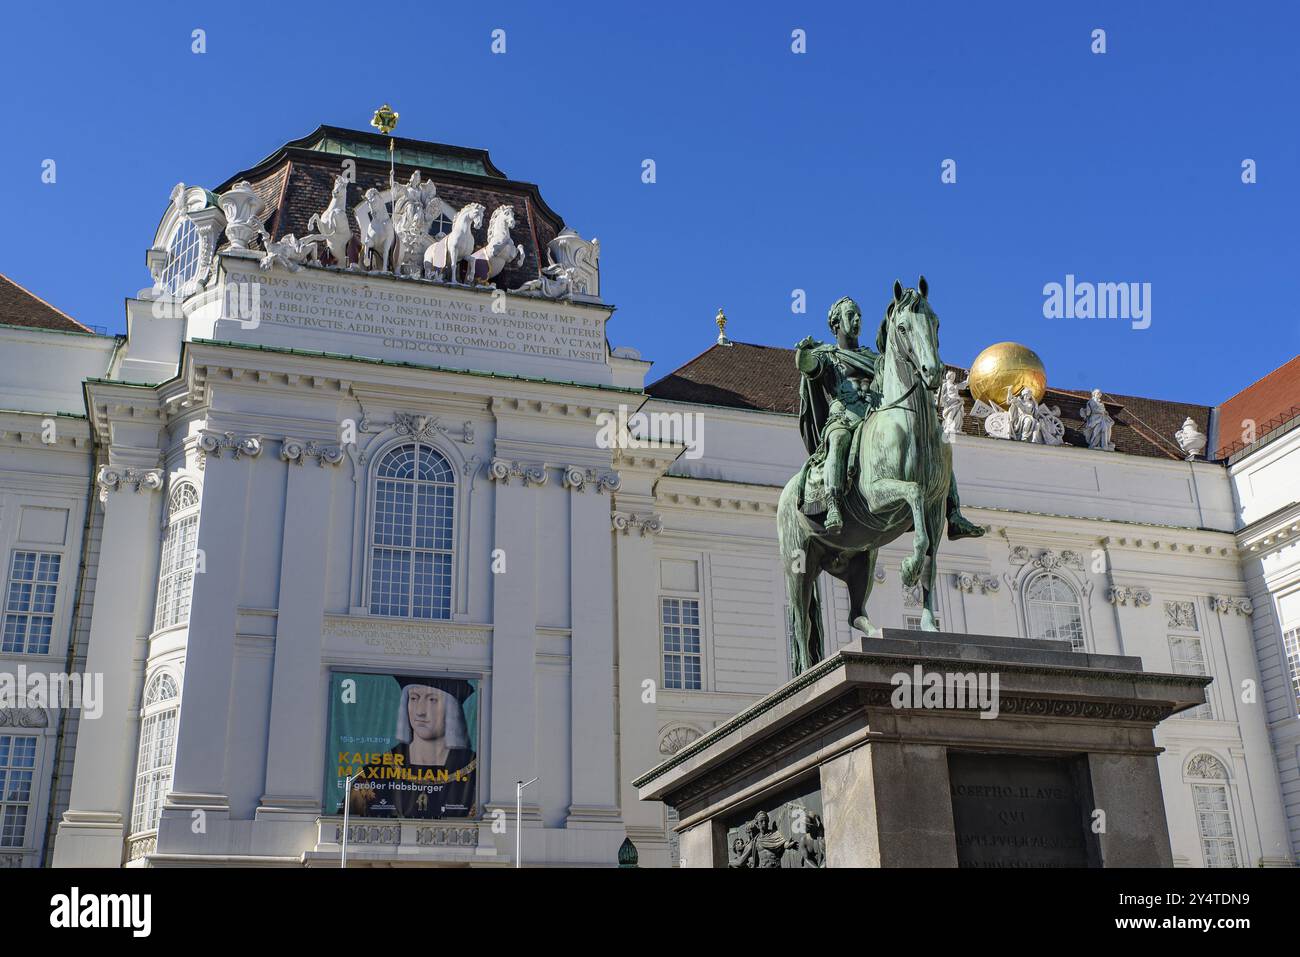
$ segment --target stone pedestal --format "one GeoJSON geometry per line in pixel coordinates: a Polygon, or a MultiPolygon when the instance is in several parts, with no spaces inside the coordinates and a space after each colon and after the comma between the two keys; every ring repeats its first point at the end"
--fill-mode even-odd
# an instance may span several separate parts
{"type": "Polygon", "coordinates": [[[1058,642],[887,629],[881,638],[863,638],[770,694],[633,782],[642,800],[658,800],[678,810],[682,866],[979,867],[1169,867],[1172,862],[1152,730],[1166,717],[1202,703],[1209,678],[1143,672],[1138,658],[1074,653],[1058,642]]]}

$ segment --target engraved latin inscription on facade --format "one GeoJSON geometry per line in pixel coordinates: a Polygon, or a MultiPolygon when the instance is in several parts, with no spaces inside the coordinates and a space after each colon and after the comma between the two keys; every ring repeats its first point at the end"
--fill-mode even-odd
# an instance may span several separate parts
{"type": "Polygon", "coordinates": [[[416,362],[436,362],[439,356],[466,359],[488,354],[604,364],[605,360],[604,316],[595,311],[570,311],[554,303],[523,297],[459,294],[443,287],[413,283],[332,281],[305,274],[281,275],[254,272],[231,272],[226,281],[257,285],[256,313],[259,327],[288,327],[288,331],[336,333],[357,337],[416,362]]]}

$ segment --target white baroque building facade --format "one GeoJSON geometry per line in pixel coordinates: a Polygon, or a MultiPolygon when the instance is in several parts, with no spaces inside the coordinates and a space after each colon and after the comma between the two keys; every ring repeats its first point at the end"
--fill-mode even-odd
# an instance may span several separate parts
{"type": "MultiPolygon", "coordinates": [[[[0,725],[0,858],[14,866],[338,866],[343,831],[336,794],[346,774],[415,759],[418,690],[431,688],[450,782],[434,803],[354,804],[348,865],[513,865],[516,783],[538,779],[523,790],[523,858],[530,864],[611,866],[628,838],[645,866],[667,866],[678,857],[663,806],[637,801],[632,779],[790,677],[774,518],[780,488],[804,458],[791,404],[796,376],[789,351],[722,341],[670,376],[647,384],[648,362],[633,348],[610,349],[597,246],[567,229],[531,185],[508,180],[482,152],[398,139],[393,189],[382,137],[324,127],[211,190],[177,186],[147,255],[154,283],[127,302],[127,335],[101,336],[14,291],[0,335],[0,527],[6,608],[0,669],[103,675],[96,715],[61,708],[4,708],[0,725]],[[669,440],[608,442],[609,426],[639,411],[674,430],[669,440]],[[349,687],[401,702],[397,728],[353,718],[349,687]],[[473,256],[460,276],[456,240],[469,234],[473,256]]],[[[1159,402],[1115,403],[1117,452],[955,435],[955,457],[965,513],[990,533],[944,546],[938,607],[944,630],[1057,638],[1085,651],[1140,656],[1147,670],[1211,674],[1208,705],[1159,726],[1160,766],[1175,861],[1182,866],[1290,866],[1300,842],[1296,709],[1300,678],[1295,431],[1232,462],[1188,461],[1148,426],[1159,402]]],[[[882,552],[872,617],[888,626],[909,627],[919,612],[898,581],[902,547],[882,552]]],[[[824,582],[826,633],[841,645],[851,639],[843,586],[824,582]]],[[[1180,406],[1167,412],[1213,432],[1212,408],[1180,406]]]]}

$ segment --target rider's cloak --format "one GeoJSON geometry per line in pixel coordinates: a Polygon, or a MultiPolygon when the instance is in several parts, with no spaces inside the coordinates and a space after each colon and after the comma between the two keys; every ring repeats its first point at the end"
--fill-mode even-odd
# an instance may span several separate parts
{"type": "Polygon", "coordinates": [[[818,382],[824,373],[826,363],[836,356],[851,367],[861,372],[868,383],[874,380],[878,355],[862,345],[855,350],[843,348],[832,342],[815,347],[811,352],[821,360],[818,371],[811,376],[800,375],[800,399],[799,428],[807,453],[811,456],[819,447],[829,412],[830,401],[827,390],[818,382]]]}

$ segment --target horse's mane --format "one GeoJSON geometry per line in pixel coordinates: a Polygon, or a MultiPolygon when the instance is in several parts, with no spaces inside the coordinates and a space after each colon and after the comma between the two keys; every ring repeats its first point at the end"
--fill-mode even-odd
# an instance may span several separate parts
{"type": "Polygon", "coordinates": [[[513,212],[508,205],[500,205],[494,210],[489,223],[489,240],[505,238],[508,234],[508,229],[505,225],[506,218],[513,212]]]}

